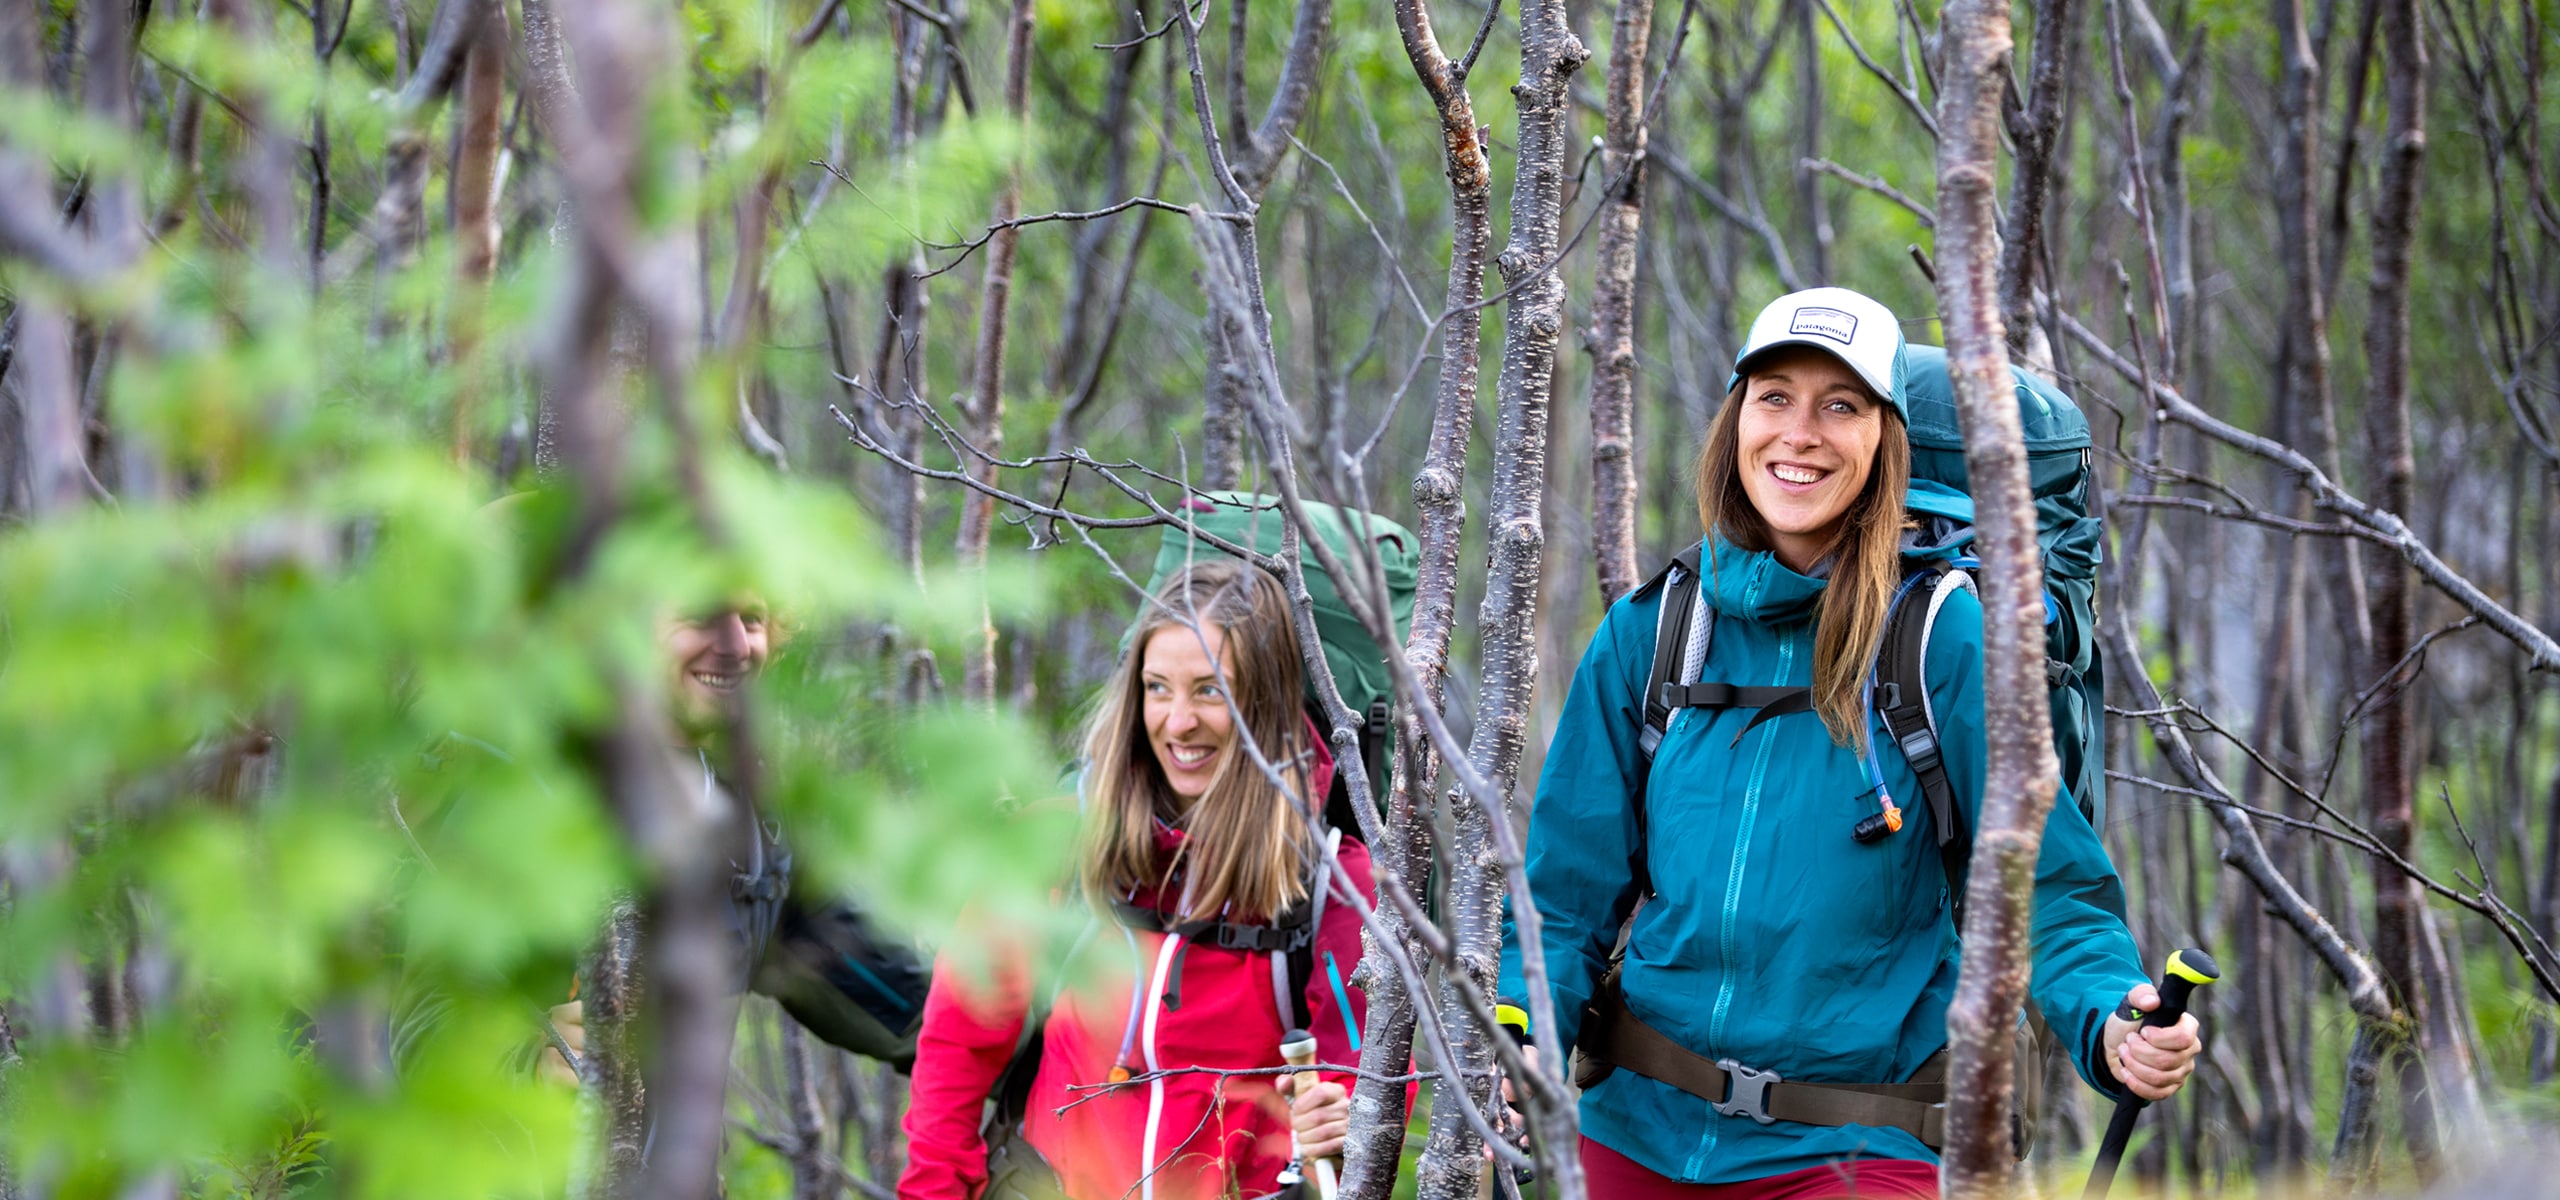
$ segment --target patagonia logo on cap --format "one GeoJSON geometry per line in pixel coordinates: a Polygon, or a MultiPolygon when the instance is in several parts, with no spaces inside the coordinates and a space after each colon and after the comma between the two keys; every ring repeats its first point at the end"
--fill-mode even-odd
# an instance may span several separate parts
{"type": "Polygon", "coordinates": [[[1836,340],[1844,345],[1853,344],[1857,322],[1856,315],[1835,308],[1825,307],[1801,307],[1796,310],[1789,329],[1790,334],[1812,334],[1836,340]]]}

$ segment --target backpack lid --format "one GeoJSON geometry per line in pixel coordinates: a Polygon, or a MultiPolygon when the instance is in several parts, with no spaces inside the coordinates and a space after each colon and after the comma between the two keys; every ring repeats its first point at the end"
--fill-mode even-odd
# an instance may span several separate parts
{"type": "MultiPolygon", "coordinates": [[[[1944,348],[1913,343],[1903,349],[1903,367],[1909,437],[1915,448],[1961,450],[1963,445],[1944,348]]],[[[2075,403],[2055,387],[2013,364],[2012,369],[2026,447],[2030,455],[2088,448],[2093,444],[2088,421],[2075,403]]]]}
{"type": "MultiPolygon", "coordinates": [[[[1301,543],[1300,560],[1319,635],[1342,698],[1356,713],[1393,698],[1392,678],[1385,651],[1368,634],[1311,546],[1301,543]]],[[[1398,639],[1409,633],[1419,564],[1419,539],[1409,529],[1382,516],[1308,501],[1305,506],[1316,531],[1346,568],[1356,572],[1364,539],[1382,569],[1398,639]]],[[[1226,491],[1188,500],[1185,507],[1197,530],[1266,555],[1278,553],[1287,516],[1279,497],[1226,491]]],[[[1189,527],[1166,526],[1147,588],[1155,593],[1189,561],[1225,552],[1194,538],[1189,527]]],[[[1126,632],[1120,642],[1124,654],[1130,646],[1126,632]]]]}

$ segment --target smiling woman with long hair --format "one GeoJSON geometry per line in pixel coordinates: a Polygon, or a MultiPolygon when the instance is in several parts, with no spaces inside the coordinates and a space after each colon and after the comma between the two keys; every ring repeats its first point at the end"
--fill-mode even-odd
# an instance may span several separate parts
{"type": "Polygon", "coordinates": [[[913,1200],[994,1197],[1169,1200],[1270,1194],[1295,1145],[1310,1156],[1337,1152],[1348,1120],[1347,1076],[1329,1072],[1307,1089],[1266,1074],[1218,1075],[1283,1065],[1278,1044],[1293,1027],[1314,1034],[1320,1063],[1354,1063],[1365,1003],[1345,985],[1359,959],[1358,912],[1323,868],[1322,835],[1365,900],[1375,898],[1365,847],[1319,828],[1318,816],[1334,767],[1300,706],[1303,673],[1279,581],[1250,565],[1213,557],[1182,570],[1150,600],[1084,734],[1084,832],[1077,883],[1103,927],[1081,941],[1069,989],[1037,983],[1017,964],[999,970],[992,987],[940,966],[926,1008],[906,1125],[911,1151],[898,1195],[913,1200]]]}
{"type": "MultiPolygon", "coordinates": [[[[1594,1196],[1701,1199],[1935,1196],[1946,1018],[1960,957],[1949,898],[1957,894],[1925,804],[1907,821],[1891,797],[1923,795],[1914,762],[1940,761],[1964,830],[1978,828],[1984,761],[1981,606],[1968,589],[1939,589],[1922,656],[1935,745],[1876,736],[1875,665],[1903,582],[1943,578],[1970,543],[1971,499],[1911,474],[1900,323],[1881,303],[1847,289],[1823,288],[1779,298],[1756,319],[1698,457],[1697,504],[1704,539],[1675,566],[1694,615],[1665,617],[1670,572],[1614,605],[1579,666],[1546,759],[1528,835],[1528,867],[1561,1042],[1583,1050],[1582,1153],[1594,1196]],[[1654,689],[1657,636],[1665,619],[1689,622],[1676,674],[1654,689]]],[[[2083,811],[2066,796],[2052,808],[2035,883],[2032,995],[2092,1087],[2159,1100],[2183,1083],[2199,1048],[2194,1022],[2140,1032],[2116,1010],[2156,1007],[2123,919],[2123,889],[2083,811]]],[[[1505,948],[1504,992],[1521,996],[1518,955],[1505,948]]]]}

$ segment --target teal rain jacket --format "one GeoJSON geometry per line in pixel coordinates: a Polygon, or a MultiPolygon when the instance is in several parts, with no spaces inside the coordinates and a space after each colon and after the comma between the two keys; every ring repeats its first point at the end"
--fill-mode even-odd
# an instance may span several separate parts
{"type": "MultiPolygon", "coordinates": [[[[1648,859],[1657,894],[1636,917],[1622,977],[1630,1011],[1690,1050],[1801,1080],[1869,1083],[1904,1080],[1946,1044],[1946,1010],[1956,986],[1960,953],[1942,860],[1915,775],[1871,713],[1881,775],[1905,813],[1904,828],[1869,845],[1853,841],[1852,827],[1879,807],[1857,753],[1834,744],[1816,712],[1789,713],[1744,732],[1754,710],[1678,710],[1650,768],[1648,859]]],[[[1526,848],[1530,890],[1540,913],[1559,1044],[1569,1046],[1635,897],[1630,868],[1637,832],[1632,809],[1649,781],[1638,746],[1660,594],[1648,586],[1612,607],[1580,663],[1544,764],[1526,848]]],[[[2124,920],[2124,892],[2094,829],[2067,794],[2048,818],[2036,878],[2032,994],[2092,1087],[2121,1096],[2099,1050],[2104,1019],[2145,976],[2124,920]]],[[[1933,1160],[1936,1155],[1902,1130],[1757,1122],[1625,1069],[1583,1093],[1583,1133],[1668,1178],[1701,1183],[1742,1182],[1857,1156],[1933,1160]]],[[[1826,582],[1719,541],[1700,596],[1717,610],[1702,680],[1746,686],[1806,686],[1812,679],[1815,604],[1826,582]]],[[[1981,605],[1967,592],[1946,603],[1927,654],[1926,674],[1947,767],[1969,828],[1978,828],[1984,769],[1981,605]]],[[[1951,557],[1970,540],[1971,500],[1947,488],[1915,482],[1909,506],[1938,536],[1911,557],[1951,557]]],[[[1505,921],[1502,993],[1524,996],[1515,928],[1505,921]]]]}

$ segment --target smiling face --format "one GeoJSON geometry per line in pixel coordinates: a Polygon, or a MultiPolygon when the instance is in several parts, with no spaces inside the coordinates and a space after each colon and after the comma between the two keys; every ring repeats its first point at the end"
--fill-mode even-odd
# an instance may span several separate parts
{"type": "Polygon", "coordinates": [[[764,666],[770,654],[771,644],[767,619],[761,607],[745,606],[700,618],[671,622],[663,639],[674,671],[673,696],[680,719],[689,726],[705,724],[722,712],[748,680],[764,666]]]}
{"type": "Polygon", "coordinates": [[[1153,755],[1180,808],[1186,808],[1207,792],[1232,744],[1233,719],[1218,679],[1221,664],[1233,680],[1233,665],[1222,629],[1203,620],[1199,633],[1184,625],[1161,626],[1149,636],[1143,649],[1140,680],[1145,728],[1153,755]]]}
{"type": "Polygon", "coordinates": [[[1779,351],[1753,365],[1739,394],[1737,466],[1746,497],[1770,530],[1772,550],[1792,570],[1806,572],[1835,544],[1850,509],[1867,486],[1884,428],[1882,406],[1846,364],[1826,353],[1810,349],[1779,351]]]}

